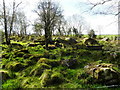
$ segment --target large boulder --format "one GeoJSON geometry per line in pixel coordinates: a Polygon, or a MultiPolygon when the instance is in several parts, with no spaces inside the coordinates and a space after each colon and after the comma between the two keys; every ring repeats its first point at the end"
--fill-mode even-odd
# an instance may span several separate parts
{"type": "Polygon", "coordinates": [[[69,38],[68,41],[70,44],[74,44],[78,43],[75,39],[71,38],[69,38]]]}
{"type": "Polygon", "coordinates": [[[101,64],[90,64],[86,66],[85,65],[85,69],[86,73],[87,73],[93,77],[94,78],[92,82],[106,85],[116,85],[120,84],[119,79],[120,81],[120,72],[119,72],[113,68],[116,67],[112,64],[103,63],[101,64]]]}
{"type": "Polygon", "coordinates": [[[90,38],[89,38],[85,40],[84,44],[87,45],[91,45],[89,46],[94,45],[100,45],[97,40],[90,38]]]}
{"type": "MultiPolygon", "coordinates": [[[[58,43],[64,44],[63,45],[64,47],[68,47],[69,44],[69,46],[73,46],[77,43],[78,43],[75,39],[71,38],[68,38],[64,40],[64,39],[59,38],[55,41],[58,43]]],[[[59,46],[58,44],[57,46],[59,46]]],[[[61,45],[61,47],[62,47],[62,46],[61,45]]]]}

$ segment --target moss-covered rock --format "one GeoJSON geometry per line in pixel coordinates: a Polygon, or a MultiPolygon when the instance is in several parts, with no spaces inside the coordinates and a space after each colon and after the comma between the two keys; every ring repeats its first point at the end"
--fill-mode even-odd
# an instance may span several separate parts
{"type": "Polygon", "coordinates": [[[77,64],[78,66],[78,61],[75,59],[65,59],[67,60],[62,60],[61,63],[62,65],[67,67],[70,68],[76,68],[77,64]]]}
{"type": "Polygon", "coordinates": [[[54,84],[52,85],[56,84],[60,84],[64,81],[63,76],[60,72],[55,71],[55,72],[52,73],[51,78],[51,84],[54,84]]]}
{"type": "Polygon", "coordinates": [[[1,68],[0,73],[2,76],[2,80],[3,82],[7,80],[8,79],[10,79],[10,72],[7,70],[2,69],[1,68]]]}
{"type": "Polygon", "coordinates": [[[114,64],[113,66],[113,64],[102,63],[100,64],[92,64],[85,66],[85,69],[87,73],[91,75],[94,79],[93,80],[94,83],[98,83],[108,85],[113,85],[120,84],[119,82],[120,78],[120,72],[117,71],[113,69],[114,64]]]}
{"type": "Polygon", "coordinates": [[[21,63],[17,61],[12,61],[8,62],[5,66],[5,68],[9,70],[17,72],[15,71],[18,71],[23,70],[25,66],[21,63]]]}
{"type": "Polygon", "coordinates": [[[59,61],[55,60],[53,60],[45,58],[40,58],[37,63],[45,63],[53,67],[59,66],[60,62],[59,64],[59,61]]]}
{"type": "Polygon", "coordinates": [[[89,46],[96,45],[94,46],[99,45],[100,45],[97,40],[96,40],[92,38],[89,38],[85,40],[84,44],[87,45],[91,45],[89,46]]]}
{"type": "Polygon", "coordinates": [[[29,58],[29,59],[37,62],[39,59],[44,57],[44,55],[42,54],[35,54],[30,57],[29,58]]]}

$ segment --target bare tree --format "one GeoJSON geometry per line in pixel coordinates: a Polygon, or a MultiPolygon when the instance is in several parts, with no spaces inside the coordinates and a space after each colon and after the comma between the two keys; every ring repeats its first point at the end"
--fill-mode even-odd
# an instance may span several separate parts
{"type": "MultiPolygon", "coordinates": [[[[66,21],[64,18],[59,18],[58,23],[57,21],[56,25],[54,29],[56,30],[56,34],[61,36],[65,34],[65,29],[64,28],[66,21]]],[[[53,31],[53,33],[54,33],[54,32],[53,31]]]]}
{"type": "Polygon", "coordinates": [[[9,13],[6,12],[10,12],[6,10],[6,5],[5,0],[3,0],[3,14],[4,26],[5,34],[6,42],[9,46],[10,42],[9,37],[10,36],[13,29],[13,25],[15,17],[16,10],[17,8],[21,3],[20,1],[20,3],[16,5],[15,0],[13,2],[13,7],[11,16],[10,17],[9,13]],[[8,31],[8,27],[9,25],[9,29],[8,31]]]}
{"type": "MultiPolygon", "coordinates": [[[[71,16],[67,19],[67,24],[69,28],[71,28],[73,33],[75,34],[75,33],[79,35],[82,35],[82,33],[86,27],[85,23],[86,24],[87,23],[84,18],[83,16],[82,18],[82,16],[78,14],[75,14],[71,16]]],[[[68,33],[70,30],[71,29],[68,29],[68,33]]]]}
{"type": "Polygon", "coordinates": [[[33,29],[37,36],[38,35],[42,35],[43,27],[43,26],[40,22],[39,20],[36,20],[33,25],[33,29]]]}
{"type": "Polygon", "coordinates": [[[10,42],[8,38],[8,33],[7,26],[7,22],[6,9],[5,0],[3,0],[3,8],[4,14],[3,12],[4,24],[5,34],[6,42],[9,46],[10,42]]]}
{"type": "Polygon", "coordinates": [[[48,45],[52,39],[52,28],[53,30],[55,25],[58,21],[58,17],[62,17],[62,11],[58,4],[54,2],[53,2],[50,0],[41,0],[38,4],[38,10],[35,10],[35,11],[39,16],[40,19],[43,24],[45,33],[45,36],[46,48],[48,48],[48,45]]]}
{"type": "Polygon", "coordinates": [[[20,33],[18,34],[25,35],[26,35],[27,31],[26,32],[28,25],[29,27],[29,25],[26,15],[25,17],[25,13],[21,11],[17,12],[16,11],[15,20],[15,24],[14,28],[16,29],[15,31],[20,33]],[[16,28],[16,27],[17,27],[18,28],[16,28]]]}

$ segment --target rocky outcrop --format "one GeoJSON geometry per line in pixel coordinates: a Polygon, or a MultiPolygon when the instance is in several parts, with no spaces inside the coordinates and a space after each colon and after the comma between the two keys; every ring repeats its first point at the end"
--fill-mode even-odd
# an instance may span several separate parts
{"type": "Polygon", "coordinates": [[[97,40],[90,38],[89,38],[85,40],[84,44],[87,45],[100,45],[97,40]]]}
{"type": "Polygon", "coordinates": [[[59,38],[56,40],[58,43],[62,43],[68,45],[72,45],[78,43],[75,39],[71,38],[70,38],[66,40],[59,38]]]}

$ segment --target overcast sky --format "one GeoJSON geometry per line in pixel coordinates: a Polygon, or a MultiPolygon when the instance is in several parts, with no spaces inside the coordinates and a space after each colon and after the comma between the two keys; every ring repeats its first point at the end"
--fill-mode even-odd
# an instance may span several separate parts
{"type": "MultiPolygon", "coordinates": [[[[76,14],[82,15],[90,26],[90,28],[95,30],[97,34],[117,34],[118,32],[117,15],[116,17],[112,15],[93,15],[89,13],[83,13],[83,12],[88,10],[88,7],[91,6],[86,4],[90,3],[87,1],[92,1],[90,2],[95,3],[100,1],[102,0],[54,0],[59,2],[61,6],[64,11],[63,13],[65,17],[65,18],[69,18],[68,17],[73,15],[76,14]]],[[[20,6],[25,12],[25,13],[28,17],[28,19],[34,21],[34,19],[38,16],[34,13],[33,12],[33,11],[36,7],[37,3],[39,0],[16,0],[16,2],[20,2],[22,1],[22,4],[20,6]]],[[[13,1],[14,0],[5,0],[7,4],[8,3],[9,3],[13,1]]],[[[114,3],[112,2],[110,3],[108,3],[104,5],[105,6],[101,8],[103,8],[108,5],[108,6],[112,3],[114,3]]],[[[99,6],[94,9],[95,10],[96,10],[100,7],[99,6]]],[[[2,0],[0,0],[0,5],[2,2],[2,0]]],[[[118,0],[114,0],[112,1],[116,1],[118,0]]]]}

